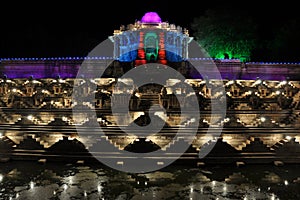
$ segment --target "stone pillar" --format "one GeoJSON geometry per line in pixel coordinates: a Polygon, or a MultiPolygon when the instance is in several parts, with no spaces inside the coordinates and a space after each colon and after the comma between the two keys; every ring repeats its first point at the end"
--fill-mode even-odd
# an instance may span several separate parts
{"type": "Polygon", "coordinates": [[[144,45],[144,33],[145,32],[141,31],[139,33],[139,44],[138,48],[137,59],[135,61],[135,66],[142,65],[142,64],[146,64],[145,54],[144,45]]]}
{"type": "Polygon", "coordinates": [[[166,56],[165,43],[165,38],[164,40],[165,35],[163,31],[159,33],[159,43],[158,58],[158,62],[165,65],[167,64],[166,56]]]}

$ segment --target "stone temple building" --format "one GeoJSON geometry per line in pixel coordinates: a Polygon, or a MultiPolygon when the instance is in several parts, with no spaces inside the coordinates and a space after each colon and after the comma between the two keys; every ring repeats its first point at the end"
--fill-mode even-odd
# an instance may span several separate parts
{"type": "Polygon", "coordinates": [[[156,12],[148,12],[143,16],[141,20],[129,25],[126,30],[124,26],[121,26],[120,30],[115,30],[114,35],[109,37],[114,43],[114,58],[122,62],[135,62],[136,67],[138,65],[156,61],[163,64],[167,64],[167,61],[172,62],[180,62],[188,58],[188,44],[192,39],[189,35],[187,29],[183,29],[179,26],[165,22],[163,22],[156,12]]]}
{"type": "Polygon", "coordinates": [[[193,40],[186,29],[162,21],[156,12],[148,12],[140,20],[114,31],[107,41],[110,45],[108,55],[91,54],[86,57],[29,58],[0,58],[0,161],[15,160],[58,161],[70,160],[75,162],[82,161],[86,162],[93,161],[97,158],[107,158],[126,166],[121,152],[147,153],[161,150],[162,156],[158,158],[149,158],[158,165],[175,156],[180,155],[179,162],[199,164],[222,163],[300,163],[300,133],[300,63],[271,63],[241,62],[237,60],[218,60],[196,54],[191,51],[193,40]],[[149,72],[142,78],[163,76],[164,83],[160,84],[150,81],[140,86],[136,77],[124,76],[137,68],[149,72]],[[144,127],[155,122],[164,124],[159,131],[144,134],[138,133],[136,127],[144,127]],[[165,78],[168,67],[179,73],[178,77],[165,78]],[[206,156],[198,157],[202,150],[211,147],[206,156]],[[204,76],[217,71],[220,76],[211,78],[204,76]],[[184,144],[188,146],[183,153],[177,147],[184,144]],[[225,108],[221,113],[214,109],[223,104],[225,108]],[[196,70],[200,68],[204,70],[203,74],[196,70]],[[98,128],[102,130],[104,134],[99,134],[98,128]],[[89,130],[80,135],[81,130],[89,130]],[[196,134],[190,134],[190,130],[194,130],[196,134]],[[84,68],[81,74],[77,73],[84,68]]]}

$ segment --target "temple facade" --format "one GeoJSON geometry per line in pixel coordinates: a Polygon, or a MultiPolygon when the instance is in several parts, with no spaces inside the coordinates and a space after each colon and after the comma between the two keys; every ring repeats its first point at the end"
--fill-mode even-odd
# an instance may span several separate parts
{"type": "MultiPolygon", "coordinates": [[[[126,28],[122,27],[109,37],[113,44],[113,57],[17,58],[1,58],[0,63],[0,161],[25,159],[38,161],[42,160],[57,161],[71,160],[76,161],[93,161],[95,157],[105,157],[119,163],[124,163],[123,158],[115,155],[123,151],[138,152],[151,152],[159,149],[167,153],[159,159],[148,158],[159,164],[177,154],[175,146],[192,141],[189,147],[179,160],[196,164],[217,163],[299,163],[300,142],[300,63],[263,63],[241,62],[237,60],[216,60],[191,57],[188,53],[189,45],[192,39],[186,30],[161,20],[157,13],[145,13],[141,20],[126,28]],[[133,78],[121,78],[130,69],[141,68],[154,63],[170,66],[181,73],[186,79],[167,79],[162,85],[151,83],[139,87],[133,78]],[[158,133],[140,137],[134,134],[133,124],[144,126],[150,123],[150,109],[154,105],[162,110],[154,112],[152,118],[165,124],[158,133]],[[221,75],[220,80],[206,80],[195,73],[193,68],[207,61],[214,64],[221,75]],[[226,112],[224,117],[212,112],[212,107],[222,103],[226,103],[226,112]],[[78,71],[84,61],[89,68],[85,77],[77,77],[78,71]],[[197,121],[194,117],[195,109],[190,102],[193,98],[197,100],[200,111],[197,121]],[[211,145],[215,146],[208,155],[200,159],[199,152],[211,145]],[[126,118],[122,112],[112,113],[112,107],[129,110],[126,118]],[[94,77],[98,69],[107,69],[102,77],[94,77]],[[100,135],[91,128],[100,126],[106,135],[100,135]],[[182,103],[189,111],[190,117],[181,113],[182,103]],[[98,151],[99,144],[109,146],[107,152],[98,151]],[[80,129],[91,129],[90,134],[78,135],[80,129]],[[183,130],[177,140],[172,140],[178,129],[183,130]],[[190,128],[196,128],[197,132],[195,136],[189,135],[190,128]],[[119,127],[128,127],[129,134],[123,132],[119,127]],[[217,136],[213,133],[222,128],[222,133],[217,136]],[[222,83],[224,91],[217,91],[222,83]],[[81,97],[79,101],[74,95],[81,97]],[[91,117],[92,112],[97,114],[91,117]],[[187,89],[192,87],[193,91],[187,89]]],[[[164,69],[157,68],[155,76],[159,76],[164,69]]]]}
{"type": "Polygon", "coordinates": [[[119,30],[115,30],[113,36],[109,37],[114,44],[114,59],[124,62],[135,62],[135,66],[151,62],[155,62],[163,64],[167,64],[167,62],[180,62],[188,59],[188,45],[193,38],[189,36],[188,30],[176,25],[163,22],[156,12],[148,12],[138,21],[133,24],[129,24],[125,29],[125,26],[121,26],[119,30]]]}

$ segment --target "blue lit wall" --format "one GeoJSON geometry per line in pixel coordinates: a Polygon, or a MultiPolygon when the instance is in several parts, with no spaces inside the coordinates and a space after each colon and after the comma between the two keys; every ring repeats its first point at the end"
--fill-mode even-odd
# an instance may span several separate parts
{"type": "MultiPolygon", "coordinates": [[[[140,41],[143,41],[144,45],[146,46],[147,37],[150,35],[157,35],[162,31],[164,35],[164,43],[166,54],[167,61],[174,62],[180,62],[188,58],[188,45],[190,38],[186,35],[180,32],[174,31],[168,31],[161,29],[150,30],[146,29],[135,31],[125,31],[120,34],[111,37],[111,39],[114,43],[114,59],[118,60],[122,62],[131,62],[137,60],[137,50],[139,46],[140,41]],[[144,32],[144,38],[140,38],[140,32],[144,32]]],[[[160,42],[157,36],[156,39],[158,44],[160,42]]],[[[146,53],[146,48],[145,51],[146,53]]]]}

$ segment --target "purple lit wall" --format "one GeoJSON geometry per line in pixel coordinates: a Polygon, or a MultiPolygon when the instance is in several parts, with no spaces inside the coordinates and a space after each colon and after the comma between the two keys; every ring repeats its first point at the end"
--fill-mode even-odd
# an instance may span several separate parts
{"type": "Polygon", "coordinates": [[[0,73],[1,77],[6,76],[6,77],[11,79],[16,78],[26,78],[33,77],[34,79],[47,78],[57,78],[58,76],[61,78],[75,78],[77,75],[78,70],[80,66],[81,65],[66,65],[68,64],[56,66],[55,65],[29,64],[28,65],[24,64],[9,64],[0,68],[0,73]]]}
{"type": "MultiPolygon", "coordinates": [[[[279,64],[273,63],[275,64],[259,63],[247,63],[243,66],[239,63],[230,63],[222,62],[216,64],[218,72],[221,75],[222,79],[235,80],[257,80],[255,79],[268,80],[281,81],[289,79],[290,80],[300,80],[299,73],[300,75],[300,63],[288,64],[279,64]]],[[[203,78],[198,71],[194,70],[190,73],[190,78],[198,78],[202,79],[203,78]]],[[[213,71],[207,70],[208,73],[214,73],[213,71]]]]}
{"type": "MultiPolygon", "coordinates": [[[[220,62],[215,65],[217,65],[217,69],[223,79],[238,80],[238,79],[247,80],[255,80],[259,78],[263,80],[277,80],[279,81],[288,79],[293,80],[300,80],[299,73],[300,75],[300,63],[279,64],[273,63],[247,63],[243,66],[239,63],[220,62]]],[[[81,62],[74,60],[69,60],[65,61],[46,62],[22,61],[12,61],[0,62],[0,78],[4,77],[4,74],[8,78],[12,79],[15,78],[28,78],[32,76],[34,79],[47,78],[76,78],[78,71],[81,66],[81,62]]],[[[92,78],[101,72],[105,66],[100,63],[94,62],[91,65],[91,69],[83,76],[92,78]]],[[[191,70],[190,73],[190,78],[201,78],[199,72],[191,70]]],[[[206,69],[211,73],[212,73],[210,69],[206,69]]]]}
{"type": "Polygon", "coordinates": [[[142,17],[141,22],[144,23],[161,23],[162,21],[158,14],[155,12],[148,12],[142,17]]]}

